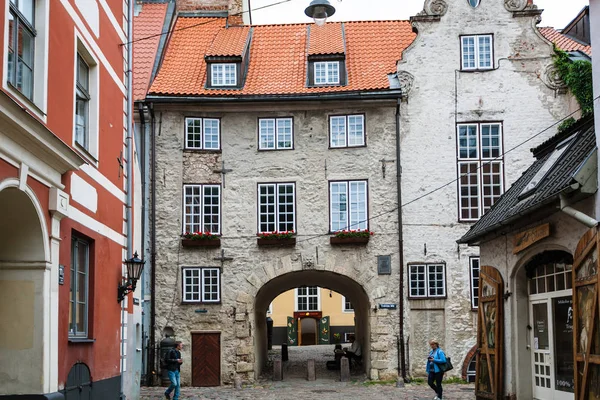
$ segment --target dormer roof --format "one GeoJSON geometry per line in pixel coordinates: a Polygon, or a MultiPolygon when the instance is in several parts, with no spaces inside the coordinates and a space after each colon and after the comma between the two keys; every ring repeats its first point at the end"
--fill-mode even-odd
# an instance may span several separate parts
{"type": "Polygon", "coordinates": [[[251,28],[248,26],[236,26],[234,27],[222,28],[218,30],[204,57],[242,57],[246,46],[248,42],[251,28]]]}
{"type": "Polygon", "coordinates": [[[343,54],[345,53],[345,47],[343,30],[344,26],[343,23],[330,24],[332,23],[321,26],[311,25],[307,27],[309,39],[308,50],[308,56],[343,54]]]}
{"type": "Polygon", "coordinates": [[[550,27],[540,27],[539,29],[542,34],[545,38],[553,43],[560,49],[566,52],[580,51],[591,57],[592,55],[592,47],[581,43],[563,34],[559,31],[554,28],[550,27]]]}

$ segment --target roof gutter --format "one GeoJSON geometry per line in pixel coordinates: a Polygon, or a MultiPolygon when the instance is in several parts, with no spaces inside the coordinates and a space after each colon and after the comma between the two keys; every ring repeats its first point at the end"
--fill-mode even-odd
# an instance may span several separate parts
{"type": "Polygon", "coordinates": [[[561,211],[565,213],[584,225],[589,228],[595,227],[598,223],[598,221],[584,213],[575,209],[572,207],[570,207],[570,203],[563,192],[559,193],[560,203],[560,207],[561,211]]]}
{"type": "Polygon", "coordinates": [[[157,103],[204,103],[255,102],[270,102],[293,101],[306,101],[349,100],[395,100],[402,96],[401,90],[391,90],[383,92],[361,92],[325,93],[302,95],[269,95],[247,96],[174,96],[150,95],[146,97],[146,101],[151,101],[157,103]]]}

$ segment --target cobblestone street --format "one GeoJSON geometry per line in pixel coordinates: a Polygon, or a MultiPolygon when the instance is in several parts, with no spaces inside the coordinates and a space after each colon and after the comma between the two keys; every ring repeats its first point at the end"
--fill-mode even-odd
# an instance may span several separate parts
{"type": "MultiPolygon", "coordinates": [[[[261,376],[261,380],[253,385],[245,386],[239,390],[229,386],[210,388],[199,388],[183,387],[180,399],[199,400],[258,399],[273,400],[310,399],[345,400],[371,399],[378,400],[431,400],[436,394],[424,383],[408,384],[401,388],[397,388],[394,383],[386,384],[377,384],[369,383],[363,371],[352,371],[352,381],[345,383],[339,382],[339,371],[327,370],[325,362],[333,359],[334,344],[314,346],[289,347],[289,361],[284,362],[284,382],[275,382],[271,381],[272,360],[280,355],[281,346],[273,346],[273,350],[269,351],[267,372],[261,376]],[[311,382],[306,381],[306,365],[308,359],[315,359],[317,381],[311,382]]],[[[444,399],[451,400],[467,400],[474,399],[474,386],[470,384],[446,384],[444,388],[444,399]]],[[[153,400],[164,399],[164,388],[159,387],[151,388],[141,388],[141,400],[153,400]]]]}

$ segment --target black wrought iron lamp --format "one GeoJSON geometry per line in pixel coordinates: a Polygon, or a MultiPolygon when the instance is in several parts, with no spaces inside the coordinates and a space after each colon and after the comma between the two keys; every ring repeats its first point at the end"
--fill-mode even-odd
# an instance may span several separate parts
{"type": "Polygon", "coordinates": [[[120,303],[125,297],[129,293],[134,291],[136,287],[137,282],[141,275],[145,262],[138,257],[138,253],[136,251],[132,258],[124,261],[127,267],[127,279],[125,283],[118,286],[118,302],[120,303]]]}
{"type": "Polygon", "coordinates": [[[328,17],[332,16],[335,12],[335,8],[330,4],[328,0],[313,0],[310,4],[305,10],[305,14],[310,17],[313,18],[316,25],[320,26],[324,25],[328,17]]]}

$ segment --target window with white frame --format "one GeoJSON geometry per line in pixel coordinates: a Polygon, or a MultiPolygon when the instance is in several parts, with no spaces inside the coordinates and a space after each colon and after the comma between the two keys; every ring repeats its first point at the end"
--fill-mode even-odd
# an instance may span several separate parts
{"type": "Polygon", "coordinates": [[[191,149],[218,150],[220,147],[220,120],[213,118],[200,118],[190,117],[185,119],[186,131],[186,136],[185,145],[186,149],[191,149]]]}
{"type": "Polygon", "coordinates": [[[296,311],[320,311],[320,288],[316,286],[309,287],[305,286],[296,289],[296,311]]]}
{"type": "Polygon", "coordinates": [[[219,268],[191,267],[186,267],[182,269],[183,277],[183,302],[194,302],[209,303],[220,302],[220,272],[219,268]]]}
{"type": "Polygon", "coordinates": [[[284,150],[293,148],[293,122],[292,118],[261,118],[259,121],[259,150],[284,150]]]}
{"type": "Polygon", "coordinates": [[[340,61],[323,61],[321,62],[314,62],[314,85],[336,85],[340,83],[340,61]]]}
{"type": "Polygon", "coordinates": [[[220,185],[184,185],[184,221],[183,232],[209,232],[212,234],[220,234],[221,209],[220,204],[220,185]]]}
{"type": "Polygon", "coordinates": [[[461,36],[461,62],[462,70],[478,70],[493,69],[493,62],[492,35],[486,34],[488,35],[479,35],[461,36]]]}
{"type": "Polygon", "coordinates": [[[419,298],[427,298],[446,297],[445,271],[445,264],[409,264],[409,289],[410,297],[419,298]]]}
{"type": "Polygon", "coordinates": [[[342,297],[342,311],[345,312],[354,312],[354,308],[351,302],[347,297],[343,296],[342,297]]]}
{"type": "Polygon", "coordinates": [[[69,319],[69,336],[74,337],[87,337],[88,333],[89,282],[90,274],[89,268],[90,260],[90,246],[88,242],[78,237],[72,237],[70,278],[71,284],[69,319]]]}
{"type": "Polygon", "coordinates": [[[500,197],[504,191],[504,170],[502,128],[502,123],[466,123],[457,125],[458,178],[459,216],[459,221],[477,221],[500,197]]]}
{"type": "Polygon", "coordinates": [[[365,120],[364,115],[330,116],[330,148],[356,147],[365,145],[365,120]]]}
{"type": "Polygon", "coordinates": [[[472,308],[474,309],[478,308],[479,292],[479,281],[480,261],[479,257],[471,257],[469,261],[470,263],[470,270],[471,292],[471,298],[472,308]]]}
{"type": "Polygon", "coordinates": [[[258,210],[259,218],[258,231],[259,233],[295,231],[295,183],[280,183],[276,184],[258,184],[258,210]]]}
{"type": "Polygon", "coordinates": [[[89,149],[90,140],[89,135],[90,131],[89,110],[91,97],[89,91],[90,87],[89,82],[89,75],[90,69],[88,65],[81,55],[77,53],[76,83],[75,128],[75,141],[85,149],[89,149]]]}
{"type": "Polygon", "coordinates": [[[8,25],[8,49],[7,54],[8,62],[7,66],[8,70],[8,82],[31,100],[33,100],[34,92],[34,71],[36,31],[35,26],[36,0],[10,0],[9,4],[8,25]]]}
{"type": "Polygon", "coordinates": [[[211,86],[237,86],[237,63],[211,63],[211,86]]]}
{"type": "Polygon", "coordinates": [[[367,199],[367,181],[336,181],[330,183],[330,216],[331,224],[330,228],[331,232],[335,232],[343,230],[363,230],[368,228],[367,199]]]}

